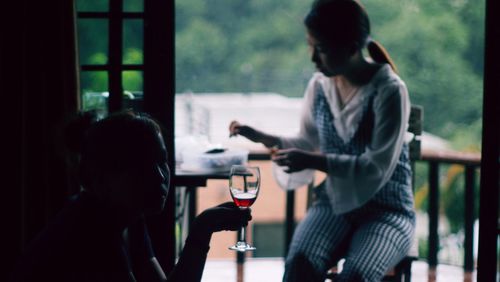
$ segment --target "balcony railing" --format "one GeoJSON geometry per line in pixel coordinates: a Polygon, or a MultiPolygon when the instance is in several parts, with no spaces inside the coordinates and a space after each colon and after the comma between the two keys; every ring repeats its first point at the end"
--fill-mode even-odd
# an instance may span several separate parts
{"type": "Polygon", "coordinates": [[[435,278],[435,273],[438,262],[439,238],[438,234],[439,220],[439,173],[440,165],[445,164],[456,164],[464,166],[465,185],[464,202],[465,211],[464,212],[464,229],[465,233],[464,240],[464,259],[463,266],[465,279],[473,273],[475,267],[473,246],[474,238],[474,228],[475,192],[474,194],[476,169],[480,168],[480,154],[465,153],[459,152],[441,152],[423,151],[421,162],[428,162],[428,172],[429,194],[428,202],[429,230],[428,240],[429,244],[429,250],[427,259],[429,266],[429,278],[435,278]]]}

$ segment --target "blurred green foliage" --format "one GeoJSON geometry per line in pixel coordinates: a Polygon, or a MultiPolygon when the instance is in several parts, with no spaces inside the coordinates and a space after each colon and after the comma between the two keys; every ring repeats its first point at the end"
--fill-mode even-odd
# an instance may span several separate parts
{"type": "MultiPolygon", "coordinates": [[[[302,20],[310,5],[310,1],[296,0],[283,1],[267,0],[215,0],[211,1],[191,0],[177,0],[176,5],[176,92],[192,91],[197,92],[276,92],[288,96],[302,97],[305,84],[314,70],[309,57],[302,20]]],[[[484,1],[456,0],[437,1],[429,0],[361,0],[371,16],[373,37],[384,45],[393,58],[409,89],[412,102],[425,106],[425,130],[451,140],[458,149],[479,143],[481,124],[484,18],[484,1]]]]}
{"type": "MultiPolygon", "coordinates": [[[[293,97],[301,97],[306,84],[314,69],[309,57],[302,20],[312,1],[296,0],[281,1],[271,0],[177,0],[175,9],[176,39],[176,92],[274,92],[293,97]]],[[[450,140],[459,149],[474,147],[479,150],[481,126],[483,55],[484,33],[484,1],[458,0],[361,0],[367,9],[372,21],[372,36],[384,45],[391,55],[409,89],[412,102],[424,106],[425,130],[450,140]]],[[[85,64],[105,64],[107,60],[107,20],[95,20],[79,19],[78,26],[80,46],[80,63],[85,64]]],[[[124,29],[124,64],[142,64],[142,23],[137,20],[127,20],[124,29]]],[[[105,11],[107,1],[76,0],[79,11],[105,11]]],[[[143,0],[128,0],[123,8],[129,11],[143,11],[143,0]]],[[[142,90],[142,80],[133,75],[127,85],[135,90],[142,90]]],[[[102,82],[97,80],[95,85],[91,83],[82,85],[82,91],[95,91],[102,82]]]]}

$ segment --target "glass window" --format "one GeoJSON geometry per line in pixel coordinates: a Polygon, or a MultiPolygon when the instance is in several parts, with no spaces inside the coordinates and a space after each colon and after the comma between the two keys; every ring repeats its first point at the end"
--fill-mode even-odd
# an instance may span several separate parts
{"type": "Polygon", "coordinates": [[[108,19],[78,19],[78,34],[79,56],[80,64],[85,65],[99,65],[106,64],[108,60],[108,48],[109,44],[108,35],[108,19]]]}
{"type": "Polygon", "coordinates": [[[143,64],[143,19],[135,19],[133,20],[124,20],[123,31],[123,64],[143,64]]]}
{"type": "Polygon", "coordinates": [[[143,12],[144,10],[144,0],[124,0],[123,7],[124,12],[143,12]]]}
{"type": "Polygon", "coordinates": [[[109,0],[77,0],[76,3],[76,8],[78,12],[107,12],[109,9],[109,0]]]}
{"type": "Polygon", "coordinates": [[[105,71],[82,71],[80,74],[81,87],[82,99],[82,110],[97,110],[105,114],[107,111],[108,85],[108,73],[105,71]]]}
{"type": "Polygon", "coordinates": [[[135,110],[142,111],[143,95],[143,71],[122,71],[124,95],[123,98],[123,104],[124,108],[131,108],[135,110]]]}
{"type": "Polygon", "coordinates": [[[136,92],[142,92],[143,90],[143,72],[141,71],[124,71],[122,72],[123,80],[123,88],[125,91],[136,92]]]}

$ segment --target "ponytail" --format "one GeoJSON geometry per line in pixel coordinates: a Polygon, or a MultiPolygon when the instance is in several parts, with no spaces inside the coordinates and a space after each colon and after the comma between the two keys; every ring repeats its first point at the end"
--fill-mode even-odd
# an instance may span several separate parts
{"type": "Polygon", "coordinates": [[[370,56],[375,62],[380,63],[386,63],[390,65],[392,69],[395,73],[398,73],[398,71],[395,64],[384,47],[379,43],[377,42],[378,41],[370,40],[367,46],[368,52],[370,56]]]}

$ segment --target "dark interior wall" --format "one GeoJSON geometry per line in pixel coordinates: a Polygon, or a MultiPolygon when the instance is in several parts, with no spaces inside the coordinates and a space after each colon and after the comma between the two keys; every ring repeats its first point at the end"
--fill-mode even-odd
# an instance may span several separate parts
{"type": "MultiPolygon", "coordinates": [[[[68,195],[69,175],[67,166],[62,156],[62,146],[59,134],[64,121],[77,111],[79,103],[77,61],[75,46],[74,10],[73,1],[64,0],[42,1],[18,0],[3,3],[2,10],[7,17],[0,17],[0,93],[2,98],[0,136],[4,154],[0,155],[2,161],[1,176],[2,222],[3,243],[2,254],[5,258],[0,273],[0,281],[5,281],[17,258],[25,246],[49,221],[62,206],[68,195]]],[[[173,157],[174,65],[173,60],[173,2],[160,0],[145,0],[146,26],[145,50],[148,54],[145,58],[145,110],[158,119],[167,129],[167,146],[173,157]]],[[[167,270],[174,266],[175,240],[173,236],[173,217],[167,216],[174,211],[173,197],[169,197],[167,212],[152,220],[151,236],[158,242],[157,255],[163,267],[167,270]]],[[[170,161],[172,168],[174,161],[172,157],[170,161]]]]}
{"type": "MultiPolygon", "coordinates": [[[[0,19],[1,36],[0,51],[0,96],[2,100],[2,118],[0,118],[0,135],[2,139],[2,145],[4,154],[2,160],[1,178],[2,194],[1,200],[2,230],[6,230],[2,240],[2,247],[5,251],[4,261],[7,263],[2,265],[0,279],[5,280],[7,273],[11,268],[21,248],[20,235],[21,237],[21,207],[20,203],[21,193],[20,187],[21,183],[21,160],[20,156],[21,126],[21,120],[17,112],[20,108],[21,100],[20,96],[14,94],[17,88],[21,83],[21,78],[13,73],[19,73],[21,68],[14,58],[19,56],[21,36],[14,28],[7,28],[7,22],[5,17],[0,19]]],[[[6,8],[13,8],[18,6],[13,3],[9,3],[6,8]]]]}
{"type": "Polygon", "coordinates": [[[2,222],[2,229],[5,236],[3,240],[5,247],[2,252],[6,257],[0,275],[0,280],[5,281],[5,277],[27,242],[33,238],[62,206],[67,195],[68,177],[66,165],[61,153],[62,148],[59,134],[63,121],[77,111],[77,85],[72,1],[59,0],[53,1],[39,1],[20,0],[5,2],[2,9],[5,15],[11,15],[1,19],[0,80],[1,103],[2,107],[0,134],[4,153],[2,157],[2,208],[6,209],[1,214],[6,218],[2,222]]]}

